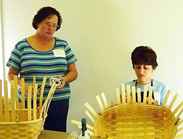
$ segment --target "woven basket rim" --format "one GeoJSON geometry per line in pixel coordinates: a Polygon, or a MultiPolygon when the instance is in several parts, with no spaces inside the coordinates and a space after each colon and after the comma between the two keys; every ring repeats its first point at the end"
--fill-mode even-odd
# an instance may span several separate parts
{"type": "Polygon", "coordinates": [[[111,111],[114,111],[116,108],[119,109],[119,107],[133,106],[134,108],[134,106],[138,108],[138,107],[142,107],[144,109],[153,109],[151,108],[156,109],[158,109],[165,110],[171,113],[171,110],[164,106],[151,104],[152,105],[148,104],[146,104],[140,103],[142,104],[137,104],[131,103],[125,104],[121,103],[123,104],[116,104],[105,109],[103,112],[99,113],[99,117],[103,115],[100,114],[104,114],[107,113],[111,111]]]}
{"type": "Polygon", "coordinates": [[[41,119],[43,118],[39,118],[39,119],[29,121],[25,121],[11,122],[0,122],[0,125],[10,125],[17,124],[15,125],[26,124],[35,123],[43,120],[41,119]]]}
{"type": "Polygon", "coordinates": [[[138,104],[134,103],[130,104],[131,103],[127,104],[122,104],[124,103],[120,104],[116,104],[107,108],[102,112],[105,112],[110,111],[110,110],[120,106],[128,106],[126,105],[131,106],[143,107],[142,106],[145,108],[151,108],[149,107],[155,108],[159,108],[163,109],[161,108],[168,109],[167,107],[159,105],[150,104],[136,103],[138,104]]]}

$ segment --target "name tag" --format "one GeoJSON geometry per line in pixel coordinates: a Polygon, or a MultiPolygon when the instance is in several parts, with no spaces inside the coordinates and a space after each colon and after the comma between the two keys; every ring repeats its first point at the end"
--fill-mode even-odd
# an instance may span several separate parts
{"type": "Polygon", "coordinates": [[[55,49],[54,51],[53,49],[54,56],[59,57],[65,57],[65,53],[64,49],[55,49]]]}

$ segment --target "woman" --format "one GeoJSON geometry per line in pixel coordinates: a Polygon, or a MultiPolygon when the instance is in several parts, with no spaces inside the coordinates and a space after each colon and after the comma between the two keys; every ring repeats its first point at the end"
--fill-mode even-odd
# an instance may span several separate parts
{"type": "Polygon", "coordinates": [[[48,112],[48,116],[45,122],[45,129],[51,130],[62,131],[66,131],[66,124],[69,105],[70,92],[71,92],[69,84],[71,82],[77,78],[77,69],[75,64],[76,60],[75,56],[67,41],[54,37],[54,33],[59,30],[61,26],[62,20],[60,13],[55,9],[51,7],[42,7],[33,18],[32,26],[37,31],[32,35],[18,42],[12,52],[7,64],[9,68],[8,76],[11,81],[14,75],[18,75],[20,78],[24,78],[27,84],[32,82],[32,77],[35,76],[37,84],[41,84],[44,76],[48,76],[50,80],[47,81],[45,90],[44,95],[46,96],[50,87],[50,82],[51,78],[62,79],[62,84],[58,85],[53,98],[48,112]]]}
{"type": "MultiPolygon", "coordinates": [[[[168,90],[166,86],[164,84],[157,80],[153,79],[153,74],[158,65],[157,60],[157,56],[155,52],[152,48],[145,46],[139,46],[134,49],[131,55],[131,59],[133,67],[134,70],[137,78],[136,80],[131,81],[127,83],[129,85],[137,87],[135,88],[139,88],[142,90],[141,95],[142,97],[143,95],[144,87],[152,87],[153,92],[155,92],[159,93],[160,99],[160,103],[162,103],[163,98],[165,94],[168,90]]],[[[143,101],[142,98],[141,101],[143,101]]],[[[153,97],[154,99],[154,94],[153,97]]]]}

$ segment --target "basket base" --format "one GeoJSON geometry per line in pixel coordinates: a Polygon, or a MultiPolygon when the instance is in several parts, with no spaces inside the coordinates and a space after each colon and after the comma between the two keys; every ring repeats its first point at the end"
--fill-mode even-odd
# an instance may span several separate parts
{"type": "Polygon", "coordinates": [[[41,133],[42,127],[42,119],[37,119],[39,120],[35,120],[23,122],[0,122],[0,139],[37,139],[40,133],[41,133]]]}

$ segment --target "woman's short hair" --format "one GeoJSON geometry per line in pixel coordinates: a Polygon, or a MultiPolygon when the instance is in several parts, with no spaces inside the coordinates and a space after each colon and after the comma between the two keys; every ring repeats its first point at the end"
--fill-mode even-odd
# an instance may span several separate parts
{"type": "Polygon", "coordinates": [[[52,15],[56,15],[58,18],[58,22],[56,30],[60,29],[62,21],[62,18],[60,14],[55,8],[51,7],[42,7],[36,14],[33,19],[32,24],[33,28],[36,29],[38,28],[38,24],[45,19],[52,15]]]}
{"type": "Polygon", "coordinates": [[[131,59],[133,66],[134,69],[134,65],[144,64],[145,65],[152,65],[153,69],[157,69],[156,68],[158,65],[157,60],[157,56],[154,50],[151,48],[147,46],[140,46],[136,47],[133,51],[131,55],[131,59]]]}

